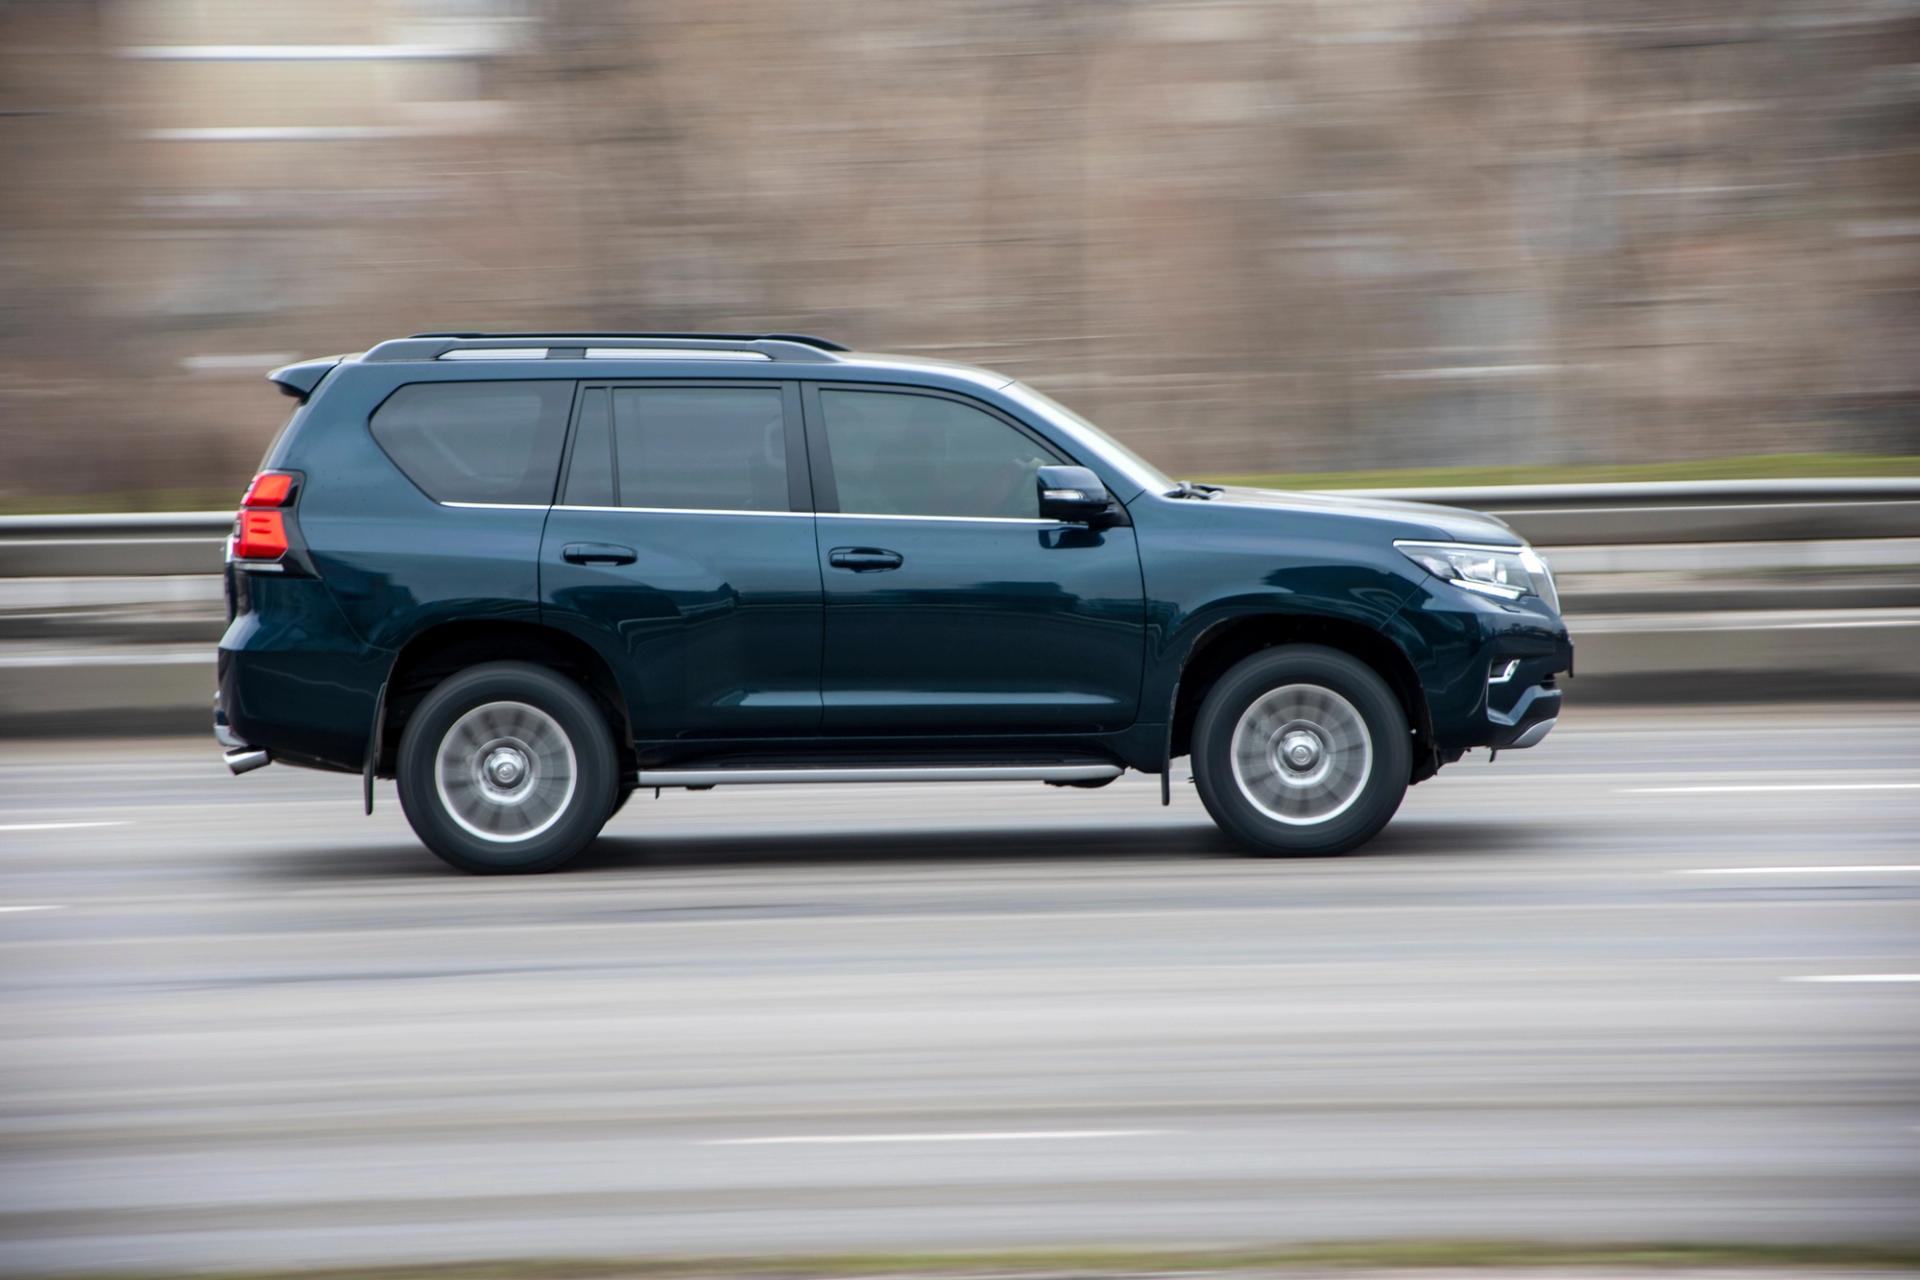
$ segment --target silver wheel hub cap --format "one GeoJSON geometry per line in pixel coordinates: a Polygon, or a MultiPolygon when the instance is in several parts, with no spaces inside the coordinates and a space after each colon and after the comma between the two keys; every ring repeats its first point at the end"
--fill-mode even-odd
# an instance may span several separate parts
{"type": "Polygon", "coordinates": [[[523,702],[503,701],[478,705],[460,716],[445,732],[435,756],[435,791],[448,816],[467,833],[492,843],[519,843],[545,832],[567,812],[576,790],[578,767],[570,739],[556,720],[546,712],[523,702]]]}
{"type": "Polygon", "coordinates": [[[505,790],[512,790],[529,776],[526,753],[516,747],[498,747],[487,755],[484,768],[488,778],[495,787],[505,790]]]}
{"type": "Polygon", "coordinates": [[[1292,771],[1310,771],[1323,755],[1323,746],[1317,734],[1310,729],[1297,729],[1284,734],[1280,743],[1279,760],[1282,766],[1292,771]]]}
{"type": "Polygon", "coordinates": [[[1365,720],[1346,697],[1322,686],[1296,683],[1269,690],[1251,703],[1235,725],[1230,745],[1233,778],[1242,795],[1265,816],[1286,825],[1308,826],[1327,822],[1345,812],[1359,797],[1372,773],[1373,750],[1365,720]]]}

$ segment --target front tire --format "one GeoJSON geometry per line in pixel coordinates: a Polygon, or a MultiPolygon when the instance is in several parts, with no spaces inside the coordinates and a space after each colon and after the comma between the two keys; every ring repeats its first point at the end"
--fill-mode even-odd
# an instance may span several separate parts
{"type": "Polygon", "coordinates": [[[501,661],[474,667],[448,678],[430,692],[406,724],[397,759],[397,787],[402,807],[416,834],[432,852],[458,869],[481,874],[544,872],[559,867],[589,846],[613,811],[618,769],[611,733],[604,718],[581,687],[545,667],[501,661]]]}
{"type": "Polygon", "coordinates": [[[1322,855],[1348,852],[1374,837],[1392,817],[1405,794],[1411,775],[1411,743],[1406,717],[1398,698],[1374,670],[1346,653],[1320,646],[1290,645],[1266,650],[1244,659],[1222,676],[1203,700],[1191,737],[1195,778],[1203,803],[1218,825],[1254,853],[1273,855],[1322,855]]]}

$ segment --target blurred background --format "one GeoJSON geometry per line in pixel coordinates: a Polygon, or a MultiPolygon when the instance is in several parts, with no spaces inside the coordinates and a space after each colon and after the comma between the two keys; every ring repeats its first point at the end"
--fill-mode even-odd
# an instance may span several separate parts
{"type": "Polygon", "coordinates": [[[799,329],[875,350],[938,354],[1004,368],[1073,405],[1178,475],[1221,475],[1459,468],[1649,465],[1783,453],[1869,455],[1742,464],[1729,474],[1880,473],[1920,450],[1920,13],[1906,0],[813,0],[5,0],[0,28],[0,506],[18,510],[230,504],[282,414],[258,376],[270,366],[424,328],[799,329]]]}
{"type": "Polygon", "coordinates": [[[436,1280],[733,1274],[537,1259],[755,1255],[758,1274],[1261,1275],[1287,1266],[1548,1265],[1556,1277],[1713,1263],[1720,1277],[1920,1260],[1920,0],[0,0],[0,1275],[141,1274],[500,1260],[436,1280]],[[1106,788],[748,788],[636,798],[577,868],[533,882],[456,877],[420,849],[385,784],[365,818],[357,778],[279,767],[230,779],[207,732],[232,505],[288,409],[264,371],[426,328],[809,331],[862,348],[957,358],[1016,374],[1091,417],[1177,476],[1323,488],[1375,487],[1497,511],[1553,558],[1579,657],[1562,724],[1541,748],[1452,765],[1354,858],[1242,859],[1207,822],[1183,769],[1106,788]],[[943,1250],[1042,1249],[958,1265],[943,1250]]]}

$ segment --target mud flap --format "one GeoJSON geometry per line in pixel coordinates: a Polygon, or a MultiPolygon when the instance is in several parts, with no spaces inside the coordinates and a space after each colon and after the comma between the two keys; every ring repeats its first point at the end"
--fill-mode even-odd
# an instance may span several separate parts
{"type": "Polygon", "coordinates": [[[377,694],[369,740],[369,746],[363,768],[363,795],[364,813],[369,816],[373,813],[375,772],[383,743],[384,714],[388,685],[383,681],[377,694]]]}

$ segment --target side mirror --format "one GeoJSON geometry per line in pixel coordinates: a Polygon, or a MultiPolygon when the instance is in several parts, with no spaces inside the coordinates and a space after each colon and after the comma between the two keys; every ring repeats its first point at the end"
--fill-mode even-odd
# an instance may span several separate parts
{"type": "Polygon", "coordinates": [[[1100,478],[1088,468],[1068,465],[1040,467],[1036,474],[1039,496],[1040,518],[1090,524],[1100,518],[1112,504],[1111,496],[1100,478]]]}

